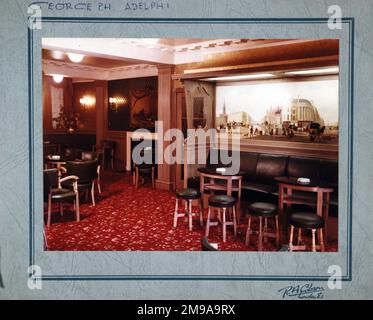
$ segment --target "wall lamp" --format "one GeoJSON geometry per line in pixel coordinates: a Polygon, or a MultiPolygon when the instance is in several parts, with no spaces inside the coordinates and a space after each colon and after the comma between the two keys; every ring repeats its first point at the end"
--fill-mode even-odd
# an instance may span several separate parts
{"type": "Polygon", "coordinates": [[[80,103],[84,108],[93,106],[95,103],[95,99],[93,97],[85,96],[84,97],[80,99],[80,103]]]}
{"type": "Polygon", "coordinates": [[[121,105],[128,105],[129,101],[130,100],[126,97],[109,97],[109,104],[110,108],[116,112],[118,112],[118,106],[121,105]]]}

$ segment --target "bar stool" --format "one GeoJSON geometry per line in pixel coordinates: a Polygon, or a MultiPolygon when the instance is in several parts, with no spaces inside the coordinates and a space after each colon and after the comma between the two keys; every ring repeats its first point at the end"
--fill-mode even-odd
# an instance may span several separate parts
{"type": "Polygon", "coordinates": [[[248,246],[250,242],[250,234],[258,234],[258,251],[262,251],[263,247],[263,237],[267,240],[267,237],[276,239],[276,246],[279,247],[280,238],[278,218],[279,210],[278,212],[277,206],[271,203],[261,202],[256,202],[249,205],[248,208],[249,212],[248,227],[247,227],[245,243],[248,246]],[[268,218],[275,218],[276,228],[275,234],[268,231],[268,218]],[[251,228],[251,221],[253,216],[259,218],[259,230],[254,232],[251,228]],[[264,219],[264,228],[263,225],[263,217],[264,219]]]}
{"type": "Polygon", "coordinates": [[[323,252],[325,251],[325,248],[323,236],[323,230],[325,222],[324,219],[316,214],[307,212],[298,212],[292,214],[289,219],[290,227],[290,232],[289,247],[290,251],[306,250],[307,246],[303,243],[301,238],[301,233],[302,229],[310,229],[312,232],[312,245],[311,249],[314,253],[318,249],[323,252]],[[294,230],[295,227],[299,228],[298,231],[298,246],[293,246],[294,230]],[[318,233],[319,241],[319,245],[316,245],[316,232],[318,233]]]}
{"type": "Polygon", "coordinates": [[[152,164],[142,164],[140,165],[135,165],[134,175],[133,180],[134,185],[135,183],[136,188],[138,188],[139,182],[139,177],[143,178],[151,175],[152,183],[152,187],[155,188],[155,166],[152,164]]]}
{"type": "Polygon", "coordinates": [[[192,217],[198,215],[199,217],[200,225],[203,226],[203,216],[201,208],[202,208],[201,201],[201,193],[197,190],[190,188],[185,188],[187,189],[183,189],[176,192],[176,201],[174,215],[174,220],[173,227],[176,228],[177,226],[177,221],[179,217],[188,217],[189,225],[189,230],[192,231],[192,217]],[[199,202],[199,213],[192,213],[192,204],[193,200],[198,200],[199,202]],[[185,212],[183,213],[178,213],[178,208],[179,202],[180,200],[185,201],[185,212]]]}
{"type": "Polygon", "coordinates": [[[206,229],[205,236],[208,237],[209,231],[210,226],[216,226],[220,222],[222,226],[223,238],[223,242],[226,242],[226,227],[233,225],[234,229],[234,234],[236,237],[237,231],[236,213],[235,210],[236,198],[231,196],[223,195],[215,195],[208,198],[209,205],[208,214],[206,225],[206,229]],[[218,221],[214,222],[211,222],[211,217],[214,212],[215,207],[218,209],[218,221]],[[233,215],[232,219],[229,221],[226,220],[227,209],[232,209],[233,215]],[[221,218],[221,208],[223,212],[221,218]],[[222,217],[222,222],[221,220],[222,217]]]}

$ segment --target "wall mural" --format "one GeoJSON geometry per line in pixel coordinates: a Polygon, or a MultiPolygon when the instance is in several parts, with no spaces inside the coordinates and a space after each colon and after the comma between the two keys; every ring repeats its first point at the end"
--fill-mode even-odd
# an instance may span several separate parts
{"type": "Polygon", "coordinates": [[[233,134],[240,132],[242,139],[247,139],[304,142],[313,143],[338,144],[338,132],[339,128],[338,115],[339,83],[338,79],[327,80],[290,82],[273,82],[257,84],[229,85],[216,86],[216,120],[215,125],[220,132],[226,132],[233,134]]]}
{"type": "Polygon", "coordinates": [[[154,106],[152,105],[154,98],[154,89],[151,85],[147,85],[144,89],[139,89],[131,90],[130,93],[131,117],[131,126],[141,128],[153,129],[155,127],[155,123],[154,106]]]}

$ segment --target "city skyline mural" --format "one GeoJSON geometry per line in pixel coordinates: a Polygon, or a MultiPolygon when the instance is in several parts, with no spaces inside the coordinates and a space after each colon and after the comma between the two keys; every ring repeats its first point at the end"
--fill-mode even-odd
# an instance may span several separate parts
{"type": "Polygon", "coordinates": [[[328,79],[330,80],[275,82],[235,85],[225,85],[217,86],[216,93],[216,126],[221,132],[240,133],[242,139],[283,140],[301,142],[338,143],[338,127],[339,79],[328,79]]]}

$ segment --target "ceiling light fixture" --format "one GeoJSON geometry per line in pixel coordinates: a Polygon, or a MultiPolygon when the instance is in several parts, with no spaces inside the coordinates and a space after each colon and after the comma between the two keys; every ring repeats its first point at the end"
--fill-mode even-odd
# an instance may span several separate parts
{"type": "Polygon", "coordinates": [[[84,57],[84,55],[83,54],[71,53],[67,53],[69,59],[73,62],[78,63],[82,61],[84,57]]]}
{"type": "Polygon", "coordinates": [[[233,76],[219,77],[211,78],[207,78],[203,80],[212,81],[217,81],[236,80],[245,80],[262,79],[274,77],[274,75],[269,73],[263,73],[259,74],[249,74],[233,76]]]}
{"type": "Polygon", "coordinates": [[[52,75],[54,82],[59,83],[61,83],[63,81],[64,77],[63,75],[57,74],[52,74],[52,75]]]}
{"type": "Polygon", "coordinates": [[[339,67],[330,67],[332,68],[327,68],[313,69],[303,70],[286,72],[286,74],[295,75],[309,75],[326,74],[339,73],[339,67]]]}

